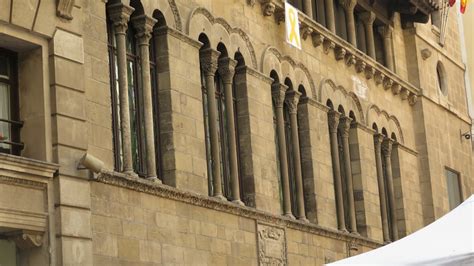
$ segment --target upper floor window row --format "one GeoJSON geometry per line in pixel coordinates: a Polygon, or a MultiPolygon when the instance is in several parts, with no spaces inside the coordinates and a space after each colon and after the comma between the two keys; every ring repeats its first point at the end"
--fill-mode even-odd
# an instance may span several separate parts
{"type": "Polygon", "coordinates": [[[366,5],[354,0],[290,0],[289,3],[293,5],[338,36],[369,56],[392,71],[394,71],[393,45],[392,36],[392,27],[385,15],[386,12],[382,10],[373,10],[366,5]]]}

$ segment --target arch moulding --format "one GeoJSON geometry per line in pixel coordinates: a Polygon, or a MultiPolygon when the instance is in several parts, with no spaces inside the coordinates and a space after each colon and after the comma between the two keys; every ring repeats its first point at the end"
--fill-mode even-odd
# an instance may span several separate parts
{"type": "Polygon", "coordinates": [[[222,18],[215,18],[206,8],[198,7],[191,12],[187,25],[186,32],[191,38],[198,39],[201,33],[205,33],[211,42],[211,47],[216,48],[219,42],[222,42],[228,50],[230,56],[237,52],[241,53],[245,60],[246,64],[251,65],[255,70],[258,67],[255,50],[247,34],[241,29],[232,27],[227,21],[222,18]],[[195,21],[201,19],[200,23],[195,23],[195,21]],[[203,16],[206,21],[203,21],[203,16]],[[199,27],[195,26],[199,24],[199,27]]]}

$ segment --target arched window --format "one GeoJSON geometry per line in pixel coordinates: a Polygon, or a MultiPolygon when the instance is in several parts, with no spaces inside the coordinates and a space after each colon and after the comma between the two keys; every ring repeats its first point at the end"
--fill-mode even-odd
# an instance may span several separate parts
{"type": "Polygon", "coordinates": [[[225,46],[221,42],[217,48],[217,52],[210,49],[209,41],[205,35],[201,34],[199,40],[204,43],[200,53],[201,60],[201,76],[203,92],[203,105],[206,140],[206,149],[208,165],[209,187],[209,191],[210,195],[221,198],[225,198],[239,204],[243,204],[241,200],[241,183],[239,161],[239,144],[237,134],[238,130],[237,115],[237,102],[235,96],[235,68],[239,61],[234,60],[229,57],[225,46]],[[215,120],[212,118],[215,114],[215,120]]]}
{"type": "Polygon", "coordinates": [[[442,63],[438,61],[436,69],[437,79],[437,88],[441,91],[443,95],[447,95],[448,91],[447,86],[447,81],[445,69],[442,63]]]}
{"type": "MultiPolygon", "coordinates": [[[[143,101],[143,86],[141,76],[140,56],[138,51],[139,47],[135,37],[136,33],[130,21],[128,27],[126,34],[126,68],[128,83],[128,98],[130,118],[131,148],[132,153],[133,169],[138,175],[143,177],[147,175],[145,127],[143,101]]],[[[115,38],[115,32],[113,24],[110,20],[107,20],[108,46],[110,77],[112,112],[113,145],[114,151],[114,161],[116,171],[123,171],[123,133],[121,128],[120,101],[120,92],[118,82],[118,77],[117,45],[115,38]]],[[[157,93],[157,85],[155,53],[156,44],[153,37],[150,42],[150,56],[151,84],[153,95],[153,108],[156,115],[158,110],[157,93]]],[[[156,127],[158,124],[158,117],[154,117],[156,127]]],[[[155,139],[159,131],[155,129],[155,139]]],[[[159,148],[154,149],[158,152],[159,148]]]]}

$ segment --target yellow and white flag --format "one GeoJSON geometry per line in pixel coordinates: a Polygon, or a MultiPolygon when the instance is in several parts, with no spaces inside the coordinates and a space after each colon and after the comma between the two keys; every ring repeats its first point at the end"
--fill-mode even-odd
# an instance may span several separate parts
{"type": "Polygon", "coordinates": [[[301,49],[301,40],[299,26],[299,22],[298,13],[297,9],[285,1],[285,15],[286,37],[286,41],[291,45],[299,49],[301,49]]]}

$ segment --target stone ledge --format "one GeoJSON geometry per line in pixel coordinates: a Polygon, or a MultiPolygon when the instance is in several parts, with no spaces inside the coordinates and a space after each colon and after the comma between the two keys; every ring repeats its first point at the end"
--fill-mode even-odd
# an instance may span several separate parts
{"type": "MultiPolygon", "coordinates": [[[[330,50],[334,50],[335,60],[344,62],[347,67],[355,66],[356,72],[362,74],[366,79],[370,79],[374,78],[376,85],[381,85],[386,90],[391,90],[394,95],[399,95],[403,100],[407,100],[412,107],[416,103],[420,94],[420,90],[410,83],[404,80],[399,76],[353,46],[307,16],[304,12],[299,11],[300,26],[302,34],[302,38],[311,37],[312,41],[314,47],[322,47],[325,54],[329,54],[330,50]]],[[[264,16],[275,16],[276,23],[281,23],[284,19],[284,0],[260,0],[264,16]]]]}
{"type": "Polygon", "coordinates": [[[210,209],[227,213],[247,218],[256,220],[256,221],[297,230],[342,241],[356,243],[371,248],[377,248],[383,245],[382,243],[360,236],[352,235],[348,233],[344,233],[333,229],[323,227],[315,224],[307,223],[268,213],[248,207],[238,205],[190,192],[181,191],[171,187],[143,179],[134,178],[121,173],[109,171],[101,171],[92,181],[115,186],[153,195],[156,196],[210,209]]]}
{"type": "Polygon", "coordinates": [[[30,176],[45,178],[52,178],[55,172],[59,169],[60,165],[45,162],[37,160],[24,157],[7,154],[0,153],[0,171],[5,170],[24,174],[30,176]]]}

